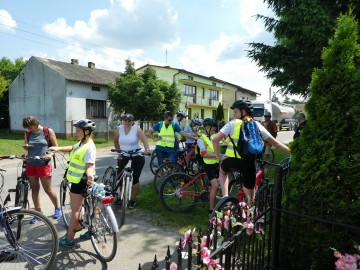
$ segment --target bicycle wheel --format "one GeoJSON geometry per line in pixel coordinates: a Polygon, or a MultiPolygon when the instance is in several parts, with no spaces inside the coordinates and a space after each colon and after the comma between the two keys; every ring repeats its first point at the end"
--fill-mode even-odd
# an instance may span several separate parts
{"type": "Polygon", "coordinates": [[[39,212],[27,209],[21,209],[17,211],[10,211],[4,214],[9,231],[7,232],[13,235],[17,242],[16,248],[10,245],[4,233],[0,233],[0,269],[49,269],[57,254],[59,244],[56,229],[51,221],[41,213],[39,212]],[[39,221],[34,224],[29,223],[33,217],[39,218],[39,221]],[[18,229],[20,223],[21,233],[18,229]]]}
{"type": "Polygon", "coordinates": [[[122,227],[125,222],[125,218],[128,201],[129,197],[128,199],[128,182],[127,177],[131,177],[126,175],[120,180],[123,181],[123,182],[121,186],[120,197],[121,197],[121,201],[120,218],[119,229],[122,227]]]}
{"type": "Polygon", "coordinates": [[[178,163],[174,162],[169,162],[167,163],[163,163],[156,171],[154,178],[154,186],[157,193],[159,193],[160,188],[161,184],[166,177],[171,174],[179,172],[184,172],[184,170],[183,166],[178,163]]]}
{"type": "Polygon", "coordinates": [[[71,211],[70,196],[70,182],[69,182],[65,179],[64,178],[60,185],[60,204],[62,212],[62,218],[67,229],[68,227],[71,219],[72,209],[71,211]]]}
{"type": "Polygon", "coordinates": [[[217,211],[218,212],[222,212],[224,216],[224,214],[228,215],[233,216],[237,219],[241,213],[241,209],[239,203],[239,201],[234,197],[228,196],[230,197],[225,197],[220,200],[216,205],[211,215],[211,218],[215,217],[217,211]]]}
{"type": "Polygon", "coordinates": [[[107,211],[112,211],[111,207],[102,205],[98,199],[96,205],[99,210],[99,220],[95,224],[93,220],[94,227],[93,225],[91,236],[91,241],[94,248],[101,260],[105,262],[109,262],[114,259],[117,249],[117,235],[114,229],[117,225],[116,224],[111,217],[112,216],[114,217],[113,212],[111,216],[107,211]],[[107,207],[107,209],[104,208],[107,207]]]}
{"type": "Polygon", "coordinates": [[[235,171],[230,171],[228,174],[229,182],[228,195],[236,198],[240,201],[244,201],[244,197],[242,189],[242,184],[241,175],[239,172],[235,171]]]}
{"type": "Polygon", "coordinates": [[[184,173],[176,173],[170,175],[164,179],[160,187],[160,201],[164,208],[171,211],[181,212],[185,212],[189,211],[194,207],[196,202],[199,195],[199,191],[195,183],[187,184],[193,180],[190,176],[184,173]]]}
{"type": "Polygon", "coordinates": [[[158,167],[158,162],[156,154],[156,151],[153,151],[151,155],[150,165],[150,169],[153,174],[155,175],[156,171],[157,170],[159,166],[158,167]]]}
{"type": "Polygon", "coordinates": [[[116,176],[116,171],[114,167],[113,166],[109,166],[106,170],[103,176],[102,181],[103,184],[106,185],[110,186],[112,188],[112,192],[114,196],[114,184],[116,176]]]}

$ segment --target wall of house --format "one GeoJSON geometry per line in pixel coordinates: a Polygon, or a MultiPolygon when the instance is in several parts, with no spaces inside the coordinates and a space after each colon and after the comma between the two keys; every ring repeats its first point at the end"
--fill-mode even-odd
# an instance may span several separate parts
{"type": "Polygon", "coordinates": [[[38,119],[42,125],[50,126],[56,132],[62,131],[64,127],[65,113],[65,95],[64,91],[66,83],[65,79],[57,73],[50,69],[34,58],[31,58],[26,65],[10,86],[9,93],[10,130],[15,132],[24,130],[22,126],[23,117],[27,115],[31,115],[38,119]]]}

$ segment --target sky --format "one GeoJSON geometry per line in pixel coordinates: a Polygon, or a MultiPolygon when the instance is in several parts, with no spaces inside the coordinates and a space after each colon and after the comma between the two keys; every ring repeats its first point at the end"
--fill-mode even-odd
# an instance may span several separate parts
{"type": "MultiPolygon", "coordinates": [[[[38,0],[25,1],[21,0],[1,0],[0,5],[0,57],[6,57],[12,60],[21,57],[25,59],[36,56],[70,63],[71,58],[78,59],[80,64],[86,66],[88,62],[94,62],[97,68],[123,72],[126,59],[131,59],[137,69],[145,64],[166,65],[206,76],[211,76],[259,93],[262,100],[268,99],[271,81],[267,80],[264,73],[259,72],[259,67],[247,57],[248,43],[259,42],[272,45],[274,41],[272,35],[266,32],[262,21],[256,21],[255,14],[274,16],[272,12],[262,0],[97,0],[64,0],[60,1],[38,0]]],[[[272,88],[273,93],[278,89],[272,88]]]]}

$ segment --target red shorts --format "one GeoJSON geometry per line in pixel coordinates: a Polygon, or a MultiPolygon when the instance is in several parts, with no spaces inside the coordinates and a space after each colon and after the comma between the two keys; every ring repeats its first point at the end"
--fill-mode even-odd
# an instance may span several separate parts
{"type": "Polygon", "coordinates": [[[51,177],[52,173],[52,168],[51,164],[46,164],[48,165],[40,166],[35,166],[27,165],[26,168],[26,176],[31,177],[35,177],[44,178],[51,177]]]}

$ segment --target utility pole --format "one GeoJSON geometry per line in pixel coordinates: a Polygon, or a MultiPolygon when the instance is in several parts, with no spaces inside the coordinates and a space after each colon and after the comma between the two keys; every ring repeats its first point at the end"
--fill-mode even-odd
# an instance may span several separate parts
{"type": "Polygon", "coordinates": [[[269,100],[271,100],[271,86],[269,89],[269,100]]]}

